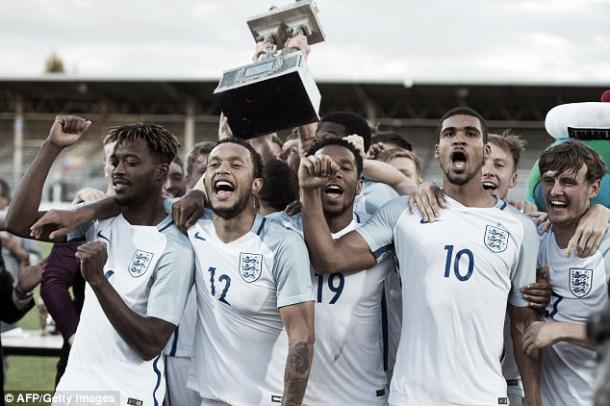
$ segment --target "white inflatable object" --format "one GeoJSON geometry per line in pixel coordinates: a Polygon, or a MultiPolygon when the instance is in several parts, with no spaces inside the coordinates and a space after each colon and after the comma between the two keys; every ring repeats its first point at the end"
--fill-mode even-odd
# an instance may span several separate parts
{"type": "Polygon", "coordinates": [[[572,103],[560,105],[553,108],[547,113],[545,121],[545,126],[547,133],[556,139],[564,139],[569,138],[568,127],[576,129],[610,129],[610,103],[596,102],[583,102],[579,103],[572,103]]]}

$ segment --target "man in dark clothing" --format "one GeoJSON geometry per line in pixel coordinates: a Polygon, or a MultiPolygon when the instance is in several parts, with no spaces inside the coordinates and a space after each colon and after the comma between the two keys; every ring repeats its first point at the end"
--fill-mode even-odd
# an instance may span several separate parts
{"type": "MultiPolygon", "coordinates": [[[[22,266],[19,272],[19,279],[17,285],[14,286],[14,281],[12,275],[5,270],[3,261],[0,255],[0,320],[10,323],[16,322],[28,312],[34,305],[33,294],[32,290],[40,282],[42,274],[42,267],[29,268],[22,266]]],[[[4,372],[2,367],[3,363],[3,355],[0,350],[0,377],[2,385],[0,391],[0,406],[4,406],[4,372]]]]}

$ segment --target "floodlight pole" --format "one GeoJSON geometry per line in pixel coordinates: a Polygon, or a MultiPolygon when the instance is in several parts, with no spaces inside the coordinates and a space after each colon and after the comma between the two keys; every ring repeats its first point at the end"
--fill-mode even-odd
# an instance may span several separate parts
{"type": "Polygon", "coordinates": [[[21,179],[21,175],[23,162],[23,149],[24,133],[23,129],[24,125],[24,116],[23,99],[21,95],[16,95],[15,100],[14,134],[13,172],[13,177],[14,185],[17,185],[21,179]]]}

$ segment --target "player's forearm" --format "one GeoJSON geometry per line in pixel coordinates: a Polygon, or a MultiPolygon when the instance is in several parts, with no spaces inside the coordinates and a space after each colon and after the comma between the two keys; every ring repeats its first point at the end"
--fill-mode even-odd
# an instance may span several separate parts
{"type": "Polygon", "coordinates": [[[303,229],[305,241],[308,247],[311,262],[316,271],[322,273],[330,273],[341,272],[335,260],[339,258],[335,251],[335,242],[332,238],[330,230],[324,216],[321,200],[321,189],[301,189],[302,204],[301,208],[303,220],[303,229]]]}
{"type": "Polygon", "coordinates": [[[534,312],[530,309],[523,309],[518,313],[511,311],[510,315],[511,319],[511,334],[513,341],[513,350],[522,380],[525,394],[525,405],[530,406],[540,406],[540,391],[539,387],[540,373],[540,355],[533,358],[528,357],[524,352],[522,340],[526,330],[530,323],[537,320],[534,312]]]}
{"type": "Polygon", "coordinates": [[[315,142],[315,135],[317,127],[317,123],[308,124],[300,127],[298,129],[299,138],[298,139],[298,147],[300,156],[304,156],[311,147],[315,142]]]}
{"type": "Polygon", "coordinates": [[[417,190],[417,185],[404,175],[397,169],[391,165],[384,162],[369,159],[365,159],[363,163],[363,174],[365,178],[377,182],[384,183],[392,187],[399,195],[406,195],[417,190]]]}
{"type": "Polygon", "coordinates": [[[172,324],[158,319],[154,319],[140,315],[129,308],[122,299],[106,278],[102,277],[97,281],[89,282],[105,314],[116,331],[127,344],[145,360],[150,360],[159,355],[174,329],[168,330],[167,325],[172,324]],[[160,326],[158,322],[163,322],[165,326],[160,326]]]}
{"type": "Polygon", "coordinates": [[[575,345],[594,350],[595,349],[593,345],[587,338],[586,329],[586,325],[566,322],[558,322],[553,325],[557,331],[556,335],[557,339],[554,342],[565,341],[575,345]]]}
{"type": "Polygon", "coordinates": [[[302,404],[303,399],[307,385],[313,357],[313,342],[309,340],[304,341],[299,341],[291,342],[289,346],[289,351],[286,364],[284,379],[284,392],[282,401],[282,405],[287,406],[296,406],[302,404]]]}
{"type": "Polygon", "coordinates": [[[19,183],[7,213],[6,220],[6,226],[13,234],[22,235],[28,231],[28,227],[36,220],[44,184],[53,163],[61,151],[61,148],[53,145],[46,140],[42,145],[32,163],[19,183]]]}

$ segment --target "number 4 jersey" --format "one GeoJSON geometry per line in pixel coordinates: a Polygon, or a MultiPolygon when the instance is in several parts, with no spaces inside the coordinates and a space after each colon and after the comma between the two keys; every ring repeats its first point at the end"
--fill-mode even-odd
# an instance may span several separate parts
{"type": "Polygon", "coordinates": [[[308,253],[303,239],[295,232],[257,215],[250,231],[236,240],[226,244],[218,238],[213,223],[213,214],[207,209],[203,216],[188,232],[196,257],[196,270],[195,281],[198,311],[198,316],[194,348],[195,360],[192,364],[189,386],[200,393],[204,399],[221,401],[235,406],[248,405],[280,405],[283,393],[285,364],[288,353],[288,339],[278,308],[315,300],[312,288],[308,253]]]}
{"type": "Polygon", "coordinates": [[[402,330],[390,393],[389,404],[394,405],[493,405],[506,404],[506,382],[502,375],[500,361],[503,345],[503,329],[507,300],[514,306],[523,307],[527,305],[520,293],[520,288],[534,281],[538,243],[538,236],[533,222],[500,200],[492,208],[469,208],[446,196],[447,209],[441,211],[440,218],[433,223],[425,222],[419,214],[409,214],[407,197],[402,197],[391,201],[382,208],[365,224],[356,230],[365,240],[376,257],[381,258],[390,245],[394,245],[402,282],[403,304],[402,330]]]}

